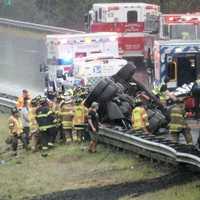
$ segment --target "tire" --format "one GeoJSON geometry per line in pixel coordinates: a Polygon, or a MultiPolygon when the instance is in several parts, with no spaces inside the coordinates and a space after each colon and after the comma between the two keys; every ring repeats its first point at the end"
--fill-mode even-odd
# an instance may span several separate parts
{"type": "Polygon", "coordinates": [[[90,107],[90,106],[93,101],[97,101],[98,96],[100,96],[104,89],[109,85],[110,81],[109,79],[104,79],[102,80],[96,84],[96,85],[93,89],[89,94],[86,99],[84,104],[86,107],[90,107]]]}
{"type": "Polygon", "coordinates": [[[118,71],[116,75],[113,76],[115,80],[117,79],[121,79],[127,81],[129,81],[132,77],[135,72],[136,68],[136,66],[132,63],[128,63],[128,64],[123,67],[123,68],[118,71]]]}
{"type": "Polygon", "coordinates": [[[110,101],[110,102],[107,103],[107,113],[109,120],[113,120],[124,119],[125,117],[121,111],[119,107],[116,103],[110,101]]]}
{"type": "Polygon", "coordinates": [[[111,82],[104,90],[100,96],[98,100],[100,102],[104,101],[106,102],[112,100],[112,99],[116,94],[118,92],[118,88],[115,84],[114,82],[111,82]]]}

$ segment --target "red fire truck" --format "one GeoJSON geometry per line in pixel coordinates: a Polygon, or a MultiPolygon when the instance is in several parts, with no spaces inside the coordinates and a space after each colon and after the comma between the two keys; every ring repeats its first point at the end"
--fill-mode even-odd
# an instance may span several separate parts
{"type": "Polygon", "coordinates": [[[160,8],[158,5],[142,3],[107,3],[105,4],[94,4],[92,8],[87,16],[85,21],[89,31],[92,32],[115,32],[119,33],[119,51],[122,56],[128,58],[142,57],[147,58],[151,53],[154,41],[159,32],[159,24],[160,8]]]}
{"type": "Polygon", "coordinates": [[[200,38],[200,13],[189,13],[185,14],[164,14],[161,16],[160,31],[160,37],[161,39],[174,40],[199,40],[200,38]]]}

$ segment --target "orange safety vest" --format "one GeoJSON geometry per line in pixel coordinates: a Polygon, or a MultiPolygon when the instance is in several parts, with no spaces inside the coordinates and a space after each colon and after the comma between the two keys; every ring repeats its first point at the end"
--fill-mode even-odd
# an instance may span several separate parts
{"type": "Polygon", "coordinates": [[[9,131],[10,135],[19,135],[23,133],[23,127],[22,122],[20,118],[16,118],[13,116],[12,115],[9,119],[9,131]]]}
{"type": "MultiPolygon", "coordinates": [[[[24,105],[24,96],[22,95],[20,96],[19,96],[17,101],[16,104],[17,109],[22,109],[24,105]]],[[[31,100],[31,96],[29,93],[28,96],[29,100],[31,100]]]]}
{"type": "Polygon", "coordinates": [[[142,107],[135,107],[132,112],[132,125],[134,130],[138,130],[146,128],[148,125],[149,127],[148,116],[146,110],[142,107]]]}

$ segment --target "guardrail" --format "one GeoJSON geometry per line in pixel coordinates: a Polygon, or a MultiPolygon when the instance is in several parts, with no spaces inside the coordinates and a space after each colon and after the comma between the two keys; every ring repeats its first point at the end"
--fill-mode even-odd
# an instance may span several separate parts
{"type": "Polygon", "coordinates": [[[108,128],[103,127],[98,134],[98,139],[103,142],[109,144],[132,151],[145,156],[158,160],[174,164],[183,163],[189,164],[198,167],[200,170],[200,152],[199,152],[195,149],[193,145],[186,145],[174,143],[167,139],[163,137],[153,135],[137,134],[131,134],[123,133],[122,131],[118,131],[108,128]]]}
{"type": "Polygon", "coordinates": [[[0,18],[0,24],[8,25],[12,26],[25,28],[29,29],[33,29],[41,31],[46,31],[54,33],[61,33],[65,34],[63,33],[77,34],[84,33],[84,32],[76,30],[66,28],[58,27],[51,26],[38,24],[15,20],[10,19],[0,18]]]}
{"type": "Polygon", "coordinates": [[[0,106],[5,108],[10,109],[14,107],[15,107],[16,103],[17,97],[3,93],[0,93],[0,106]]]}

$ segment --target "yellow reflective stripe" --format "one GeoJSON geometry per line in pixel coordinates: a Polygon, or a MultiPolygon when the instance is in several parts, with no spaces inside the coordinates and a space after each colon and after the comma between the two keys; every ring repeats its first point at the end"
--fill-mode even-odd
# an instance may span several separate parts
{"type": "Polygon", "coordinates": [[[53,113],[52,111],[47,112],[49,113],[43,114],[39,114],[38,113],[37,118],[41,118],[49,116],[50,114],[54,114],[53,113]]]}
{"type": "Polygon", "coordinates": [[[41,131],[45,131],[49,128],[55,127],[55,125],[46,125],[48,126],[43,126],[39,127],[40,132],[41,131]]]}
{"type": "Polygon", "coordinates": [[[171,117],[183,117],[183,115],[178,113],[171,113],[171,117]]]}
{"type": "Polygon", "coordinates": [[[61,116],[66,115],[73,114],[73,112],[71,111],[69,112],[61,112],[60,114],[61,116]]]}

